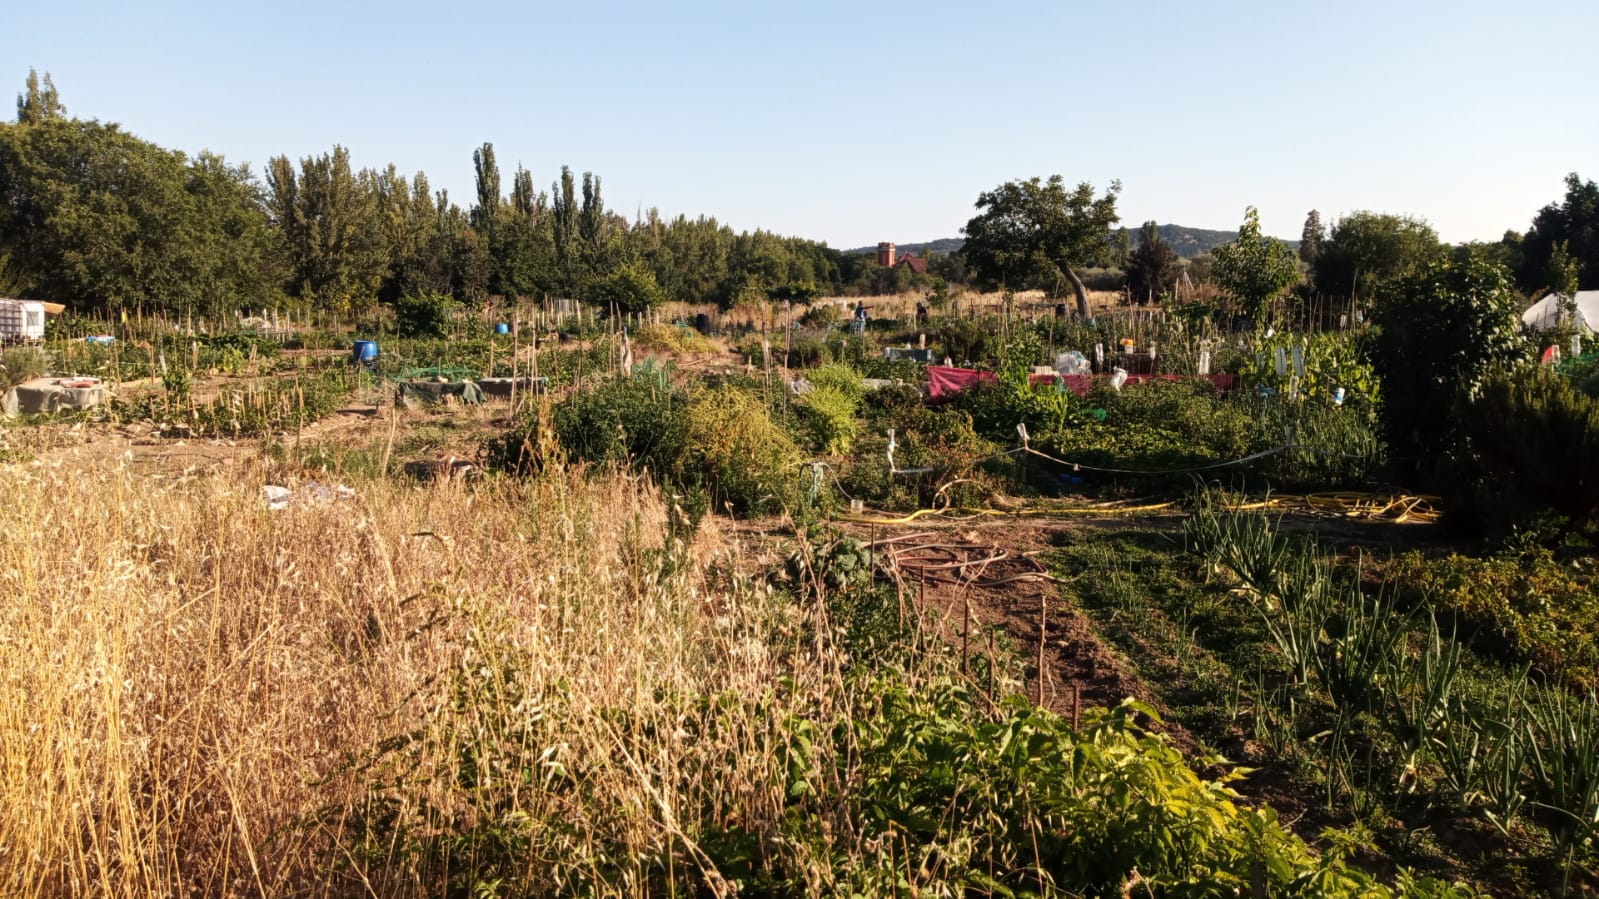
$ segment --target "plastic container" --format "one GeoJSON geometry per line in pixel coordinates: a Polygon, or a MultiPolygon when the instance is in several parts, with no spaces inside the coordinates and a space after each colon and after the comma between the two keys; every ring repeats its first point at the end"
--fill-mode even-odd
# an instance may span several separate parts
{"type": "Polygon", "coordinates": [[[375,363],[379,354],[377,341],[363,341],[354,341],[352,358],[353,363],[357,365],[371,365],[375,363]]]}
{"type": "Polygon", "coordinates": [[[506,335],[510,333],[510,326],[506,323],[497,323],[494,328],[494,333],[498,335],[506,335]]]}

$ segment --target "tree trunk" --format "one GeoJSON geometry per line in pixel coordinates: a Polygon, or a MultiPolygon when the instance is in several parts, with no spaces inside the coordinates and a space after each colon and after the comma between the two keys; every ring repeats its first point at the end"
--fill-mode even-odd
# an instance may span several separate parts
{"type": "Polygon", "coordinates": [[[1070,266],[1064,266],[1063,270],[1066,276],[1070,280],[1077,303],[1077,310],[1080,317],[1084,319],[1089,318],[1086,288],[1082,280],[1070,266]]]}

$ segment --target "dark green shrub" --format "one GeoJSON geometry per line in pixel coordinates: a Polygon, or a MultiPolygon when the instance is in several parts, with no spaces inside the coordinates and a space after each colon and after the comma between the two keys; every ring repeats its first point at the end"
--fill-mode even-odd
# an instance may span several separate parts
{"type": "Polygon", "coordinates": [[[1452,439],[1456,394],[1473,395],[1492,371],[1518,364],[1526,356],[1518,313],[1519,305],[1503,267],[1477,260],[1441,263],[1400,281],[1386,291],[1372,310],[1376,333],[1371,347],[1373,366],[1381,382],[1383,423],[1388,445],[1395,456],[1410,460],[1416,469],[1430,472],[1452,439]]]}
{"type": "Polygon", "coordinates": [[[827,329],[844,319],[844,313],[838,306],[831,303],[809,306],[799,320],[800,324],[807,328],[827,329]]]}
{"type": "Polygon", "coordinates": [[[969,318],[952,317],[941,319],[934,323],[937,348],[934,357],[947,357],[955,364],[960,365],[985,361],[989,356],[992,335],[977,322],[969,318]]]}
{"type": "MultiPolygon", "coordinates": [[[[907,385],[896,385],[868,393],[862,403],[862,425],[850,463],[840,472],[840,481],[851,496],[884,508],[907,510],[945,503],[963,507],[980,503],[998,479],[973,466],[998,448],[975,432],[971,416],[962,409],[948,406],[936,409],[926,407],[918,390],[907,385]],[[916,473],[891,475],[887,457],[887,431],[895,430],[897,468],[916,473]],[[957,477],[965,481],[937,496],[938,489],[957,477]]],[[[995,468],[1007,468],[1008,460],[990,462],[995,468]]]]}
{"type": "Polygon", "coordinates": [[[487,447],[488,461],[495,467],[519,473],[534,470],[562,456],[596,465],[626,465],[650,469],[663,478],[678,478],[687,435],[684,397],[655,377],[625,376],[603,379],[586,391],[575,392],[546,410],[537,408],[530,410],[504,434],[490,441],[487,447]]]}
{"type": "Polygon", "coordinates": [[[447,335],[458,303],[453,297],[445,294],[430,294],[421,296],[403,297],[394,303],[396,326],[400,336],[412,338],[425,337],[443,337],[447,335]]]}
{"type": "Polygon", "coordinates": [[[855,364],[864,377],[869,378],[900,381],[906,384],[924,383],[927,379],[926,366],[921,363],[908,359],[890,360],[878,355],[855,364]]]}
{"type": "Polygon", "coordinates": [[[1596,540],[1595,525],[1599,523],[1599,400],[1577,390],[1567,378],[1543,371],[1530,371],[1519,375],[1491,377],[1483,386],[1478,398],[1460,404],[1457,419],[1460,438],[1448,460],[1446,510],[1475,532],[1500,538],[1515,530],[1529,530],[1557,538],[1571,532],[1596,540]]]}
{"type": "Polygon", "coordinates": [[[489,465],[516,473],[527,473],[566,461],[648,470],[662,482],[692,493],[701,491],[720,508],[724,504],[742,515],[781,509],[788,501],[799,455],[793,442],[772,420],[756,394],[728,384],[681,391],[655,372],[640,372],[633,375],[609,377],[550,406],[535,407],[484,448],[489,465]]]}
{"type": "Polygon", "coordinates": [[[1047,444],[1051,452],[1073,462],[1100,467],[1156,472],[1213,464],[1239,458],[1250,452],[1256,425],[1246,410],[1217,397],[1209,383],[1152,381],[1115,390],[1103,383],[1095,387],[1081,407],[1084,413],[1068,426],[1048,434],[1047,444]],[[1105,410],[1103,419],[1092,413],[1093,408],[1105,410]]]}

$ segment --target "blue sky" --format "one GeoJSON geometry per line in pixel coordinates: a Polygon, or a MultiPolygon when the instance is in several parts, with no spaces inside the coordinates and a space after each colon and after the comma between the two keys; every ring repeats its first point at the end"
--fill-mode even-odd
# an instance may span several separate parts
{"type": "Polygon", "coordinates": [[[1599,29],[1599,4],[1589,0],[1529,2],[1083,3],[758,4],[725,2],[548,4],[539,2],[190,4],[153,2],[14,3],[0,24],[0,86],[20,91],[29,66],[51,73],[71,114],[119,122],[144,138],[188,152],[208,148],[256,168],[277,153],[297,158],[345,144],[357,165],[420,170],[465,207],[472,194],[471,150],[491,140],[506,175],[520,161],[546,189],[562,164],[601,175],[608,206],[630,216],[641,206],[820,239],[840,247],[956,236],[979,192],[1011,179],[1059,173],[1070,182],[1122,180],[1122,218],[1231,229],[1254,204],[1268,232],[1296,238],[1311,207],[1327,222],[1361,208],[1427,218],[1446,240],[1493,239],[1561,197],[1566,172],[1599,179],[1599,58],[1584,46],[1599,29]]]}

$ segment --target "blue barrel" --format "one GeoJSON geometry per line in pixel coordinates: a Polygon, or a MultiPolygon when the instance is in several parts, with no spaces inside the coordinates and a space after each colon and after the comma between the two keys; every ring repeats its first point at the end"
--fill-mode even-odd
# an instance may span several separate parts
{"type": "Polygon", "coordinates": [[[498,335],[504,335],[509,334],[510,330],[508,323],[499,323],[495,325],[494,333],[498,335]]]}
{"type": "Polygon", "coordinates": [[[354,341],[353,350],[353,362],[357,365],[371,365],[378,359],[378,345],[376,341],[363,341],[354,341]]]}

